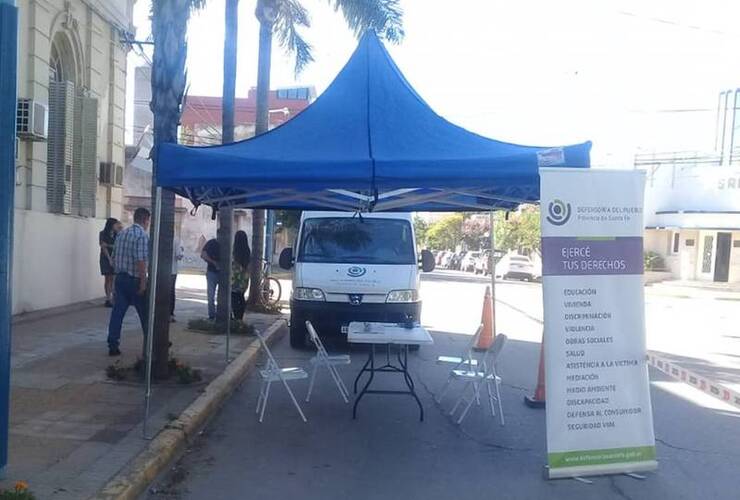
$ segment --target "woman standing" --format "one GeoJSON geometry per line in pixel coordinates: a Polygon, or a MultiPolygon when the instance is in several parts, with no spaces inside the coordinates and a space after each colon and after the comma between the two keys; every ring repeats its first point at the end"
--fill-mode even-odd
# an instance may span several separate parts
{"type": "Polygon", "coordinates": [[[245,294],[248,288],[249,282],[249,266],[251,258],[251,251],[249,247],[247,235],[244,231],[240,230],[235,233],[233,252],[232,273],[232,307],[234,318],[237,320],[242,321],[246,309],[245,294]]]}
{"type": "Polygon", "coordinates": [[[113,262],[113,251],[116,234],[121,230],[121,224],[116,218],[108,218],[104,228],[99,234],[100,258],[100,272],[104,277],[105,307],[112,307],[113,303],[113,287],[115,272],[113,262]]]}

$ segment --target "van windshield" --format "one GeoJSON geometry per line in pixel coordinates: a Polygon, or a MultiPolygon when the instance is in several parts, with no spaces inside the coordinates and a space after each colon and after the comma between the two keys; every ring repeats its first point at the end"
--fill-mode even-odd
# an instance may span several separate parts
{"type": "Polygon", "coordinates": [[[411,265],[416,264],[412,229],[409,221],[394,219],[364,218],[355,217],[351,218],[320,218],[308,219],[304,221],[299,248],[298,262],[310,263],[347,263],[411,265]]]}

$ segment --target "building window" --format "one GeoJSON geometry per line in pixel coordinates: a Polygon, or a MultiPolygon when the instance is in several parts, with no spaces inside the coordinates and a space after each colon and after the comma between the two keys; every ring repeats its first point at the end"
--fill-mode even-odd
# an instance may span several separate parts
{"type": "Polygon", "coordinates": [[[695,244],[695,240],[693,239],[686,239],[685,242],[685,246],[688,247],[693,247],[695,244]]]}
{"type": "Polygon", "coordinates": [[[704,237],[704,243],[702,259],[702,273],[711,273],[714,239],[714,235],[709,235],[704,237]]]}
{"type": "Polygon", "coordinates": [[[679,251],[680,237],[680,233],[678,232],[674,232],[673,234],[672,245],[672,249],[671,249],[673,254],[677,254],[679,251]]]}
{"type": "Polygon", "coordinates": [[[300,87],[302,88],[278,89],[276,92],[278,99],[287,100],[309,100],[309,89],[306,87],[300,87]]]}
{"type": "Polygon", "coordinates": [[[65,78],[61,56],[59,52],[58,46],[57,42],[52,44],[49,66],[49,78],[50,82],[60,82],[65,80],[65,78]]]}
{"type": "Polygon", "coordinates": [[[95,213],[97,186],[97,100],[88,96],[77,83],[78,71],[73,41],[65,32],[59,32],[53,37],[49,57],[49,121],[47,147],[47,201],[49,212],[94,217],[95,213]]]}

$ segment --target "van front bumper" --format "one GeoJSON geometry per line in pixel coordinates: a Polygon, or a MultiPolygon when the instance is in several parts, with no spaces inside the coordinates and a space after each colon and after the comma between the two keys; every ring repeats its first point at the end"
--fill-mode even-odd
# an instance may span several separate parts
{"type": "Polygon", "coordinates": [[[291,300],[291,323],[302,323],[308,320],[313,324],[321,335],[337,335],[341,333],[341,328],[353,321],[358,322],[382,322],[397,323],[406,321],[409,317],[414,321],[420,321],[421,301],[410,303],[372,303],[355,305],[339,302],[320,302],[291,300]]]}

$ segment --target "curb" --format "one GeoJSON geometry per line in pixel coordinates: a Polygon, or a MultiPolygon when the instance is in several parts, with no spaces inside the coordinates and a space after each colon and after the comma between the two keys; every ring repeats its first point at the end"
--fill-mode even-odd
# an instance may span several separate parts
{"type": "Polygon", "coordinates": [[[740,392],[735,391],[724,386],[694,372],[681,367],[679,363],[673,362],[649,352],[648,357],[649,364],[663,373],[675,379],[685,383],[701,391],[740,409],[740,392]]]}
{"type": "MultiPolygon", "coordinates": [[[[180,455],[188,441],[196,436],[201,428],[238,386],[255,363],[260,350],[259,342],[254,342],[226,367],[224,371],[206,386],[202,394],[185,409],[176,420],[171,422],[157,434],[147,447],[131,460],[127,466],[112,478],[108,482],[91,500],[132,500],[138,498],[164,469],[176,458],[180,455]]],[[[275,343],[282,335],[283,319],[278,319],[263,333],[268,343],[275,343]]]]}

